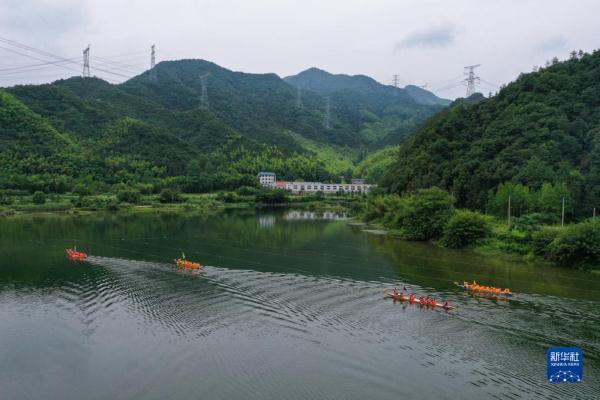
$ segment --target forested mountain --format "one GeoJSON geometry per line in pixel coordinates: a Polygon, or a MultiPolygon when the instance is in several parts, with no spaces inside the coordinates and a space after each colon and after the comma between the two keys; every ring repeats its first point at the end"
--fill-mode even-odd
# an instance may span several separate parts
{"type": "Polygon", "coordinates": [[[311,68],[296,75],[284,78],[286,82],[296,86],[302,94],[317,93],[327,99],[332,114],[337,116],[350,124],[352,130],[358,132],[360,141],[369,145],[371,149],[393,144],[398,144],[429,116],[438,111],[449,102],[435,96],[431,93],[418,88],[417,89],[432,96],[425,99],[425,93],[404,90],[393,86],[383,85],[371,78],[363,75],[354,76],[339,74],[334,74],[315,68],[311,68]],[[437,98],[439,102],[431,101],[437,98]]]}
{"type": "Polygon", "coordinates": [[[18,189],[66,190],[78,183],[97,185],[99,191],[117,183],[174,184],[192,192],[233,187],[253,182],[255,174],[262,169],[274,170],[283,179],[331,180],[352,169],[352,160],[369,151],[398,141],[440,107],[419,104],[407,97],[356,96],[350,93],[327,97],[304,89],[300,94],[296,88],[273,74],[249,74],[230,71],[204,60],[182,60],[160,63],[154,68],[122,84],[113,85],[100,79],[75,77],[43,85],[16,86],[3,90],[0,111],[3,115],[0,140],[4,144],[0,160],[2,187],[18,189]],[[20,149],[27,149],[26,153],[13,156],[20,149]],[[25,159],[36,160],[29,168],[25,159]]]}
{"type": "Polygon", "coordinates": [[[412,101],[422,104],[429,105],[446,105],[451,104],[449,100],[439,98],[434,94],[422,88],[412,85],[408,85],[403,89],[387,85],[383,85],[368,76],[362,75],[358,75],[332,74],[326,71],[313,67],[301,72],[298,74],[284,78],[285,81],[297,87],[315,92],[324,95],[330,95],[333,93],[341,91],[350,91],[358,93],[367,93],[383,95],[385,96],[391,94],[408,104],[412,101]]]}
{"type": "Polygon", "coordinates": [[[474,103],[458,102],[431,118],[400,148],[396,161],[384,181],[391,191],[400,193],[416,189],[437,186],[450,190],[458,200],[458,205],[484,209],[491,193],[503,182],[519,183],[532,192],[541,190],[544,183],[566,185],[573,212],[591,216],[591,208],[600,206],[600,95],[600,51],[592,54],[574,54],[565,62],[556,61],[544,68],[520,76],[516,81],[501,89],[497,95],[474,103]]]}
{"type": "Polygon", "coordinates": [[[443,99],[436,96],[435,94],[420,87],[412,85],[408,85],[403,88],[414,100],[421,104],[432,105],[439,105],[446,106],[450,104],[452,100],[443,99]]]}

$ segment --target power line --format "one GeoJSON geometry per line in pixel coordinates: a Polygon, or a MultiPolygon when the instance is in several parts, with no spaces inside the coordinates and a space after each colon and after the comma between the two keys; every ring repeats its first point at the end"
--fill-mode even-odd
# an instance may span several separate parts
{"type": "Polygon", "coordinates": [[[109,60],[96,57],[91,58],[95,63],[99,63],[106,68],[110,68],[118,70],[125,73],[129,73],[138,74],[143,72],[144,68],[140,66],[137,67],[133,66],[127,67],[109,60]]]}
{"type": "MultiPolygon", "coordinates": [[[[65,59],[63,60],[51,62],[48,61],[38,57],[30,55],[31,54],[22,53],[13,49],[7,48],[3,46],[0,46],[0,48],[13,53],[29,58],[39,61],[41,61],[56,65],[57,66],[66,69],[79,73],[79,70],[74,69],[62,64],[62,63],[69,62],[70,60],[65,59]]],[[[80,65],[82,65],[74,61],[70,62],[80,65]]]]}
{"type": "Polygon", "coordinates": [[[482,78],[480,78],[481,81],[488,84],[489,85],[493,86],[494,87],[499,88],[500,86],[491,82],[487,81],[482,78]]]}
{"type": "MultiPolygon", "coordinates": [[[[79,71],[61,64],[62,63],[70,63],[78,65],[83,65],[71,59],[67,59],[45,51],[24,44],[16,41],[1,37],[0,38],[0,42],[23,50],[39,54],[43,56],[57,59],[58,61],[54,62],[50,62],[44,59],[1,46],[0,47],[6,50],[26,57],[56,65],[63,68],[78,72],[79,71]]],[[[83,76],[87,77],[91,76],[89,62],[89,46],[84,50],[83,69],[83,76]],[[87,58],[87,64],[85,63],[87,58]]],[[[131,78],[131,76],[97,67],[93,69],[100,71],[127,79],[131,78]]]]}
{"type": "Polygon", "coordinates": [[[0,68],[0,73],[12,71],[25,70],[36,67],[42,67],[40,68],[35,68],[38,69],[42,69],[44,68],[53,66],[58,63],[64,63],[69,62],[69,63],[78,59],[80,58],[78,56],[77,58],[73,58],[63,61],[57,61],[47,62],[32,64],[27,65],[15,66],[0,68]]]}

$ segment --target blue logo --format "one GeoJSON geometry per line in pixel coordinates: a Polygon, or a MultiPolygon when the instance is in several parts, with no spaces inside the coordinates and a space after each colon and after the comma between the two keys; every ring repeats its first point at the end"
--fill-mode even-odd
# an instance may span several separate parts
{"type": "Polygon", "coordinates": [[[547,350],[547,375],[548,379],[551,383],[580,382],[583,378],[583,354],[581,349],[576,347],[554,347],[547,350]]]}

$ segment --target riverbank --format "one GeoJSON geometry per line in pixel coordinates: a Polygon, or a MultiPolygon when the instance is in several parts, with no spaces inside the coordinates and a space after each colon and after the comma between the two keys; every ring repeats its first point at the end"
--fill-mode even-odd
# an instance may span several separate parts
{"type": "Polygon", "coordinates": [[[600,268],[600,219],[589,219],[570,223],[563,226],[554,222],[552,216],[531,213],[509,221],[474,211],[454,208],[454,199],[452,195],[436,188],[418,191],[406,196],[388,195],[371,197],[363,211],[357,214],[359,219],[378,231],[385,230],[387,234],[411,241],[421,241],[432,242],[439,246],[457,249],[466,249],[492,256],[515,257],[521,260],[538,264],[550,264],[576,269],[594,270],[600,268]]]}
{"type": "MultiPolygon", "coordinates": [[[[519,244],[516,247],[514,242],[500,239],[499,237],[491,237],[480,241],[472,245],[461,248],[460,251],[473,253],[485,256],[494,257],[513,262],[522,262],[530,264],[550,266],[556,265],[535,254],[530,246],[519,244]]],[[[415,242],[407,239],[401,230],[395,229],[390,229],[382,224],[373,222],[367,223],[356,219],[352,219],[347,223],[351,225],[359,226],[361,231],[374,235],[378,235],[391,237],[408,242],[415,242]]],[[[440,248],[446,248],[439,240],[430,239],[427,242],[440,248]]]]}
{"type": "Polygon", "coordinates": [[[171,202],[163,202],[159,194],[142,195],[133,202],[121,201],[115,195],[107,194],[90,195],[84,197],[74,194],[48,195],[41,204],[34,202],[34,196],[26,195],[12,198],[10,203],[0,205],[0,217],[6,217],[27,214],[82,214],[98,212],[140,213],[158,212],[210,214],[226,210],[274,207],[288,207],[305,208],[314,211],[350,212],[359,203],[364,201],[362,197],[344,196],[325,196],[317,198],[313,196],[299,195],[288,195],[278,202],[270,203],[262,202],[258,196],[254,195],[240,196],[233,192],[220,192],[203,194],[180,194],[171,202]]]}

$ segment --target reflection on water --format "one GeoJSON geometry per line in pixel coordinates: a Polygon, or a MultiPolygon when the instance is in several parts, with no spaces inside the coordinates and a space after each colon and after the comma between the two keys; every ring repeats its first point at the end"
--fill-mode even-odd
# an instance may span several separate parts
{"type": "Polygon", "coordinates": [[[340,220],[347,219],[347,213],[325,211],[321,212],[317,212],[300,210],[295,210],[293,211],[289,211],[284,214],[284,219],[289,220],[340,220]]]}
{"type": "Polygon", "coordinates": [[[169,399],[209,398],[294,399],[375,399],[396,396],[419,399],[532,398],[597,398],[600,394],[600,277],[579,272],[521,264],[366,234],[340,220],[292,217],[285,212],[241,212],[206,218],[159,215],[20,218],[0,221],[0,385],[4,398],[169,399]],[[584,349],[585,383],[564,386],[545,383],[546,348],[557,345],[578,346],[584,349]],[[383,300],[383,289],[403,285],[417,293],[451,301],[459,307],[450,313],[383,300]],[[473,297],[451,284],[466,278],[510,288],[521,293],[515,301],[473,297]],[[178,271],[171,260],[181,252],[208,266],[200,271],[178,271]],[[75,244],[92,255],[87,263],[72,263],[64,258],[64,248],[75,244]]]}

